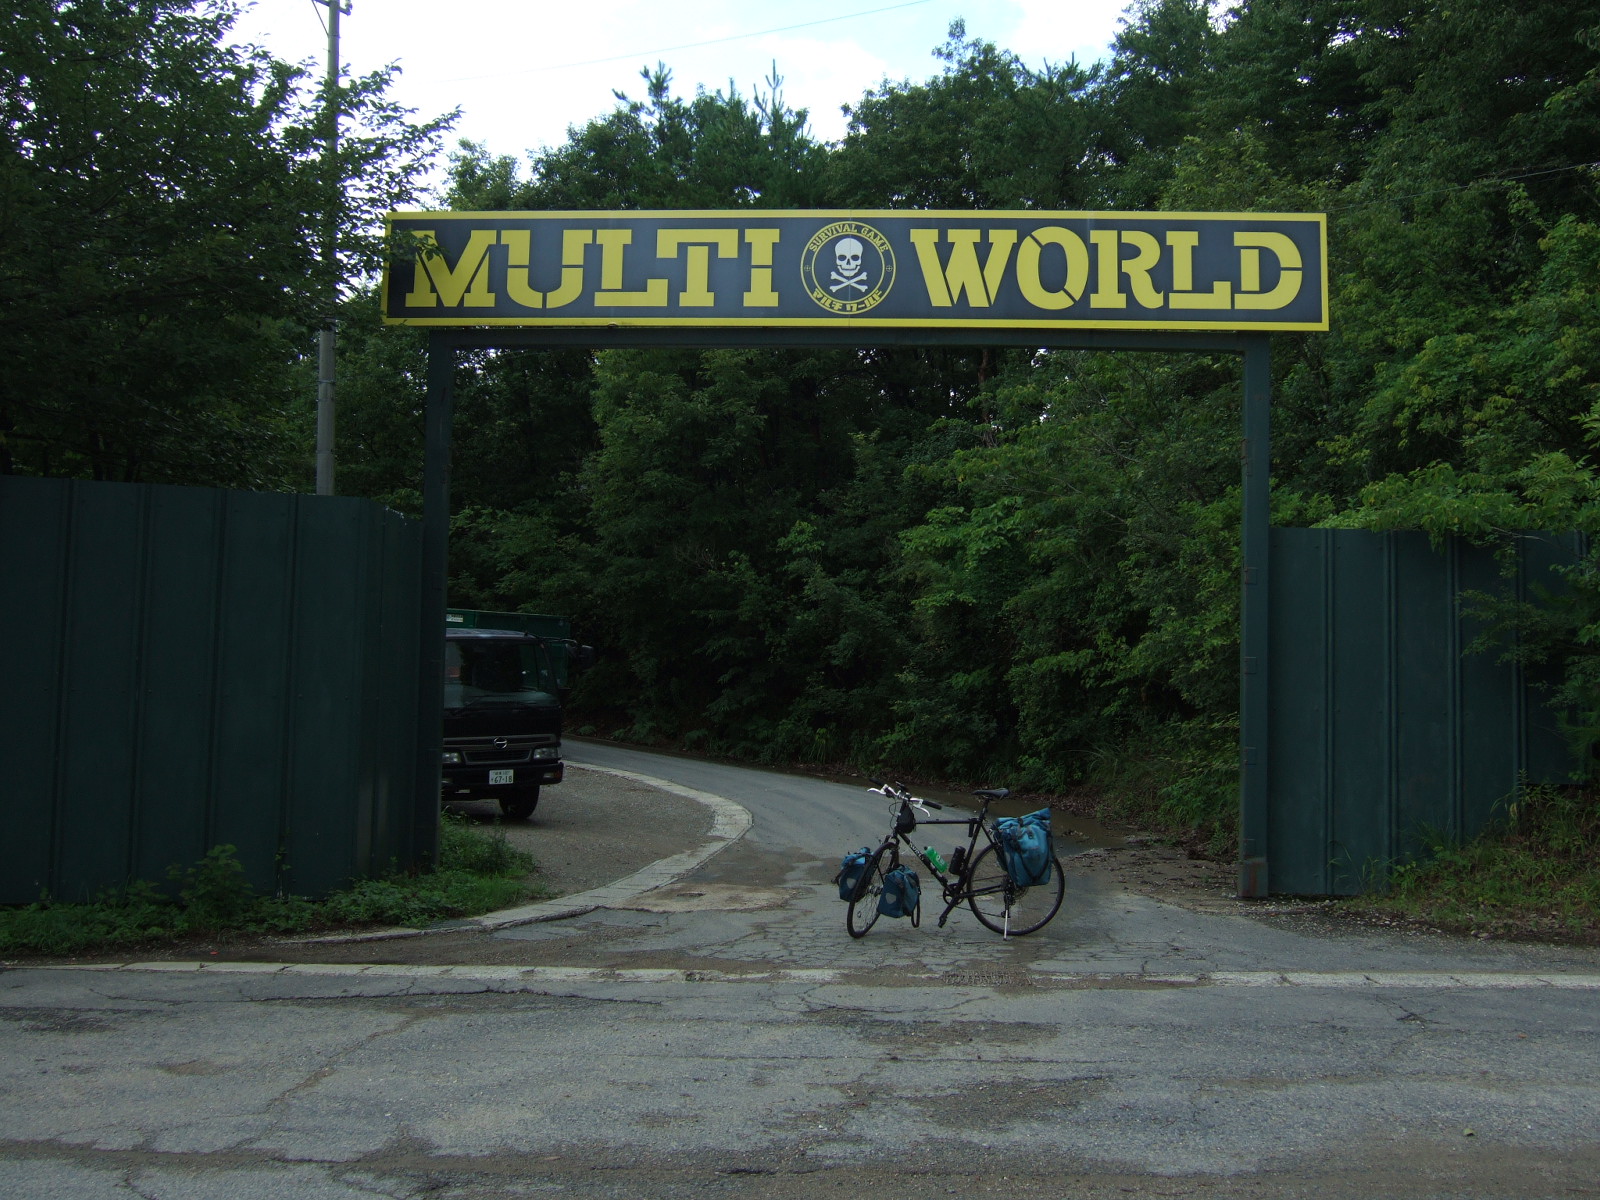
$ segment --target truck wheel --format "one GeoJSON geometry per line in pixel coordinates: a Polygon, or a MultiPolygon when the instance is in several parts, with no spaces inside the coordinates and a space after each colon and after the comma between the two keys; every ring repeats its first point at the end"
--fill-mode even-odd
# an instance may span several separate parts
{"type": "Polygon", "coordinates": [[[506,820],[519,821],[528,819],[537,807],[540,791],[537,785],[521,788],[500,798],[499,802],[502,815],[506,820]]]}

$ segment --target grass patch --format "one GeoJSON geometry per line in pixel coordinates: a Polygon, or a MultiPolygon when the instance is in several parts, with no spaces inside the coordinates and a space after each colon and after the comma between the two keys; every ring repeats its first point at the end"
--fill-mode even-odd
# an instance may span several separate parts
{"type": "Polygon", "coordinates": [[[1104,749],[1094,754],[1087,787],[1101,798],[1091,815],[1140,827],[1213,859],[1229,860],[1238,852],[1239,774],[1238,726],[1236,721],[1214,723],[1198,720],[1167,725],[1135,737],[1114,749],[1104,749]]]}
{"type": "Polygon", "coordinates": [[[319,901],[290,896],[266,897],[255,895],[232,846],[217,846],[191,868],[171,867],[166,890],[144,881],[88,904],[57,904],[46,899],[23,907],[0,909],[0,954],[66,955],[216,935],[280,935],[314,933],[376,925],[423,926],[440,920],[470,916],[518,904],[545,893],[527,880],[536,867],[531,856],[510,846],[500,831],[485,832],[461,818],[445,814],[441,831],[440,860],[436,870],[362,880],[319,901]]]}
{"type": "Polygon", "coordinates": [[[1467,843],[1437,842],[1428,858],[1393,869],[1385,893],[1365,897],[1358,903],[1375,911],[1394,914],[1453,931],[1481,934],[1530,936],[1589,942],[1600,941],[1600,793],[1591,787],[1540,787],[1529,789],[1499,825],[1467,843]]]}

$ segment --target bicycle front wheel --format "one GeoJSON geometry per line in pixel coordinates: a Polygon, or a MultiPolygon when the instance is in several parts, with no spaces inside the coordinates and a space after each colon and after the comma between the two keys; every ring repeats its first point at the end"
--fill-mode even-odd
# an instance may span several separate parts
{"type": "Polygon", "coordinates": [[[1052,877],[1044,884],[1031,887],[1019,887],[1013,884],[992,844],[979,852],[973,862],[968,881],[967,899],[971,911],[984,926],[1005,936],[1020,936],[1036,931],[1051,921],[1059,910],[1064,899],[1065,879],[1059,858],[1052,855],[1052,877]]]}
{"type": "Polygon", "coordinates": [[[872,928],[879,916],[878,902],[883,889],[882,852],[872,857],[861,877],[847,908],[847,930],[853,938],[861,938],[872,928]]]}

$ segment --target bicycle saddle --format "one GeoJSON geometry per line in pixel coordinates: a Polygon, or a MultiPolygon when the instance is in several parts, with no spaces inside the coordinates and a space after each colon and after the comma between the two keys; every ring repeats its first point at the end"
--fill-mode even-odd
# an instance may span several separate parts
{"type": "Polygon", "coordinates": [[[999,788],[997,789],[983,789],[974,791],[973,795],[977,797],[993,801],[998,801],[1007,798],[1010,793],[1008,788],[999,788]]]}

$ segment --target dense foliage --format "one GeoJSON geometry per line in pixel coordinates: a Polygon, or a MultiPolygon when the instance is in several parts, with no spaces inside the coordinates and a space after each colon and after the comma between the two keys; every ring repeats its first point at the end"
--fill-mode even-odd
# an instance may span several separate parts
{"type": "Polygon", "coordinates": [[[9,359],[0,383],[0,472],[266,488],[290,486],[306,473],[305,410],[307,333],[329,310],[338,281],[322,251],[331,230],[345,270],[359,273],[376,265],[375,217],[410,196],[448,121],[417,125],[383,96],[393,69],[346,83],[337,96],[345,128],[333,179],[324,169],[325,94],[308,86],[307,71],[226,43],[238,8],[231,0],[20,0],[0,28],[0,328],[9,359]]]}
{"type": "MultiPolygon", "coordinates": [[[[1236,782],[1240,367],[1231,357],[1024,352],[981,346],[936,350],[479,353],[462,364],[458,384],[452,603],[566,613],[603,657],[579,688],[575,725],[756,759],[845,761],[1054,790],[1131,775],[1175,822],[1226,823],[1236,782]]],[[[1600,2],[1389,0],[1143,0],[1132,8],[1109,61],[1034,68],[955,25],[926,81],[881,84],[855,103],[844,139],[819,145],[770,80],[768,93],[675,95],[665,68],[645,73],[643,100],[627,99],[524,163],[466,142],[452,161],[448,204],[465,209],[927,207],[1318,211],[1330,214],[1332,332],[1275,338],[1274,521],[1496,535],[1527,527],[1593,529],[1599,509],[1590,458],[1600,421],[1600,2]]],[[[270,374],[242,369],[295,313],[239,300],[229,311],[247,332],[212,354],[184,353],[182,312],[212,302],[202,290],[138,315],[102,297],[74,330],[147,322],[153,363],[206,369],[204,386],[183,387],[136,368],[116,391],[132,429],[163,430],[169,409],[254,432],[294,420],[270,374]]],[[[368,296],[346,306],[339,451],[342,486],[408,510],[418,505],[423,361],[417,333],[381,327],[368,296]]],[[[51,324],[29,333],[17,290],[46,234],[17,223],[53,219],[62,195],[17,205],[41,156],[27,105],[10,109],[0,261],[12,338],[69,336],[51,324]]],[[[49,356],[7,380],[0,415],[0,469],[55,469],[90,457],[64,437],[47,464],[20,438],[40,405],[70,411],[97,381],[92,353],[63,390],[44,386],[49,356]]],[[[1566,697],[1600,731],[1600,605],[1591,568],[1542,640],[1569,665],[1566,697]]],[[[207,129],[272,129],[290,81],[251,59],[207,76],[234,99],[207,129]]],[[[307,144],[269,138],[227,151],[271,188],[294,178],[307,144]]],[[[176,0],[100,3],[108,11],[187,12],[176,0]]],[[[260,206],[291,225],[317,209],[310,189],[286,213],[260,206]]],[[[52,186],[88,187],[93,176],[59,167],[52,186]]],[[[222,472],[174,459],[173,471],[208,480],[222,472]]],[[[32,0],[24,11],[79,11],[89,6],[32,0]]],[[[129,204],[127,237],[155,238],[129,204]]],[[[68,242],[84,261],[122,249],[68,242]]],[[[210,254],[204,238],[171,253],[210,254]]]]}
{"type": "MultiPolygon", "coordinates": [[[[581,718],[617,733],[761,759],[851,760],[950,777],[1064,789],[1089,780],[1136,783],[1177,822],[1226,825],[1236,783],[1240,368],[1230,357],[1022,353],[979,346],[958,351],[653,352],[483,357],[463,372],[453,602],[569,612],[606,656],[579,693],[581,718]]],[[[778,95],[674,97],[664,72],[649,73],[645,92],[523,166],[470,144],[454,161],[452,203],[465,208],[828,206],[1324,211],[1330,214],[1334,331],[1275,340],[1274,521],[1496,535],[1519,528],[1592,528],[1597,510],[1588,454],[1600,425],[1600,177],[1600,5],[1399,3],[1394,0],[1257,0],[1227,8],[1200,0],[1155,0],[1134,6],[1109,63],[1033,68],[956,26],[929,80],[883,85],[862,97],[842,142],[817,146],[778,95]]],[[[1587,647],[1600,623],[1583,590],[1543,639],[1570,663],[1568,702],[1600,713],[1587,647]]],[[[377,490],[392,495],[415,471],[408,464],[377,490]]],[[[371,352],[390,355],[403,335],[375,338],[371,352]]]]}

